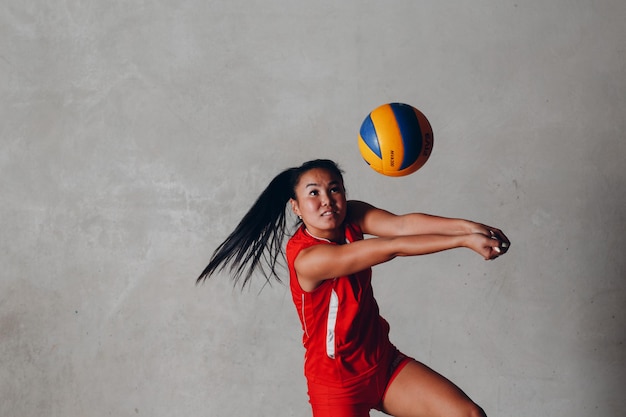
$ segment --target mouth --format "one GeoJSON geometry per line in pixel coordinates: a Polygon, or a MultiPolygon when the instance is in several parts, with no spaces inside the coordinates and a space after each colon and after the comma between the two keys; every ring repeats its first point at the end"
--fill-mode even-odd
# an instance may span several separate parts
{"type": "Polygon", "coordinates": [[[323,212],[321,215],[322,217],[333,216],[338,214],[339,212],[336,210],[330,210],[323,212]]]}

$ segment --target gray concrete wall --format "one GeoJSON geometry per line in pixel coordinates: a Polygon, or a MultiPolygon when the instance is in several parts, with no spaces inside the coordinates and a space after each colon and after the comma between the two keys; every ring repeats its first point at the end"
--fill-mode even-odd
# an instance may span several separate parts
{"type": "Polygon", "coordinates": [[[455,381],[492,416],[623,416],[626,379],[626,264],[624,257],[626,168],[626,3],[620,0],[502,2],[374,1],[93,1],[44,2],[5,0],[0,6],[0,263],[0,416],[58,416],[308,416],[299,324],[285,286],[234,290],[224,274],[197,288],[193,283],[215,247],[227,235],[270,179],[282,169],[316,157],[333,157],[344,167],[349,195],[397,212],[418,211],[469,218],[502,227],[514,243],[508,256],[488,263],[466,249],[397,261],[375,268],[375,288],[383,315],[392,323],[392,338],[399,347],[455,381]],[[369,169],[358,154],[355,135],[368,111],[390,100],[411,103],[428,115],[435,132],[435,151],[425,167],[407,178],[386,178],[369,169]]]}

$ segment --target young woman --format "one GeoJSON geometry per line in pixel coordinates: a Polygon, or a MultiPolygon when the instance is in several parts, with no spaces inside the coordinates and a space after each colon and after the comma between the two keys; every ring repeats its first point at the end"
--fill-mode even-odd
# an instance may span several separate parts
{"type": "Polygon", "coordinates": [[[236,281],[242,277],[244,287],[256,269],[269,281],[272,277],[280,281],[276,266],[285,253],[290,276],[290,286],[295,306],[302,325],[305,354],[305,373],[314,417],[366,417],[373,408],[397,417],[446,416],[484,416],[484,412],[452,383],[426,366],[398,351],[389,340],[389,324],[380,316],[371,285],[371,267],[399,256],[422,255],[460,247],[469,248],[487,260],[494,259],[508,251],[510,242],[499,229],[466,220],[446,218],[416,213],[396,215],[363,202],[347,200],[341,169],[331,160],[314,160],[284,171],[274,178],[229,237],[216,249],[208,265],[197,280],[202,281],[215,272],[228,267],[236,281]],[[286,204],[299,217],[298,227],[283,252],[283,238],[286,234],[286,204]],[[364,234],[374,236],[364,240],[364,234]]]}

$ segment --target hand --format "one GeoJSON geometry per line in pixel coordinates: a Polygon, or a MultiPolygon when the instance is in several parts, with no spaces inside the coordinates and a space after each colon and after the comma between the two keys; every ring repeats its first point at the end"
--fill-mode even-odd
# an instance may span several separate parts
{"type": "Polygon", "coordinates": [[[493,240],[497,241],[498,245],[495,249],[498,254],[502,255],[506,253],[510,247],[510,241],[502,231],[498,229],[494,228],[489,228],[489,237],[493,240]]]}
{"type": "Polygon", "coordinates": [[[487,260],[492,260],[506,253],[510,247],[510,241],[503,232],[499,229],[480,224],[474,224],[475,226],[472,230],[475,239],[470,239],[470,244],[468,247],[483,256],[487,260]]]}

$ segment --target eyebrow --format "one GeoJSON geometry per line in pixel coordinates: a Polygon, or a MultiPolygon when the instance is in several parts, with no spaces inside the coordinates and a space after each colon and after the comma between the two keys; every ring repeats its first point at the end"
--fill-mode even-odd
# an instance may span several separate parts
{"type": "MultiPolygon", "coordinates": [[[[334,180],[330,182],[329,181],[329,185],[338,185],[339,183],[339,181],[334,180]]],[[[319,184],[315,183],[310,183],[306,185],[305,188],[307,188],[311,186],[319,186],[319,184]]]]}

